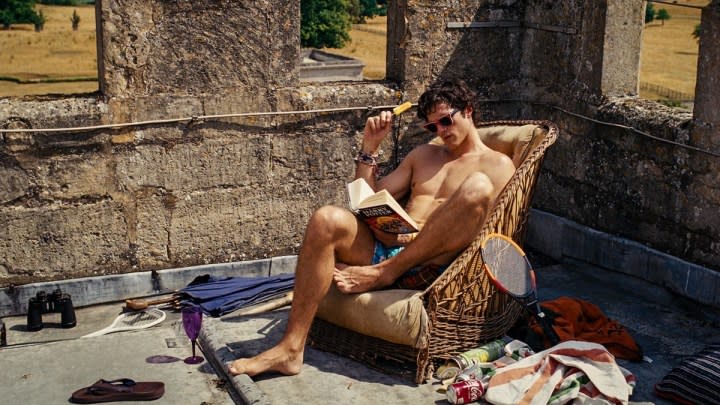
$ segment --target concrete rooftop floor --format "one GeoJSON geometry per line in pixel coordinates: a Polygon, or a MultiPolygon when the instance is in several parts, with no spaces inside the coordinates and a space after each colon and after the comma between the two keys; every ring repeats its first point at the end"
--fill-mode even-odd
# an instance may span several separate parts
{"type": "MultiPolygon", "coordinates": [[[[354,361],[307,347],[302,373],[292,377],[269,375],[251,379],[246,376],[231,377],[226,374],[226,363],[237,357],[251,356],[270,347],[279,340],[287,321],[288,307],[252,316],[227,315],[221,318],[204,318],[200,341],[207,361],[193,367],[180,361],[190,354],[190,345],[184,334],[177,311],[167,310],[167,320],[153,328],[82,339],[83,335],[107,327],[124,309],[123,299],[178,290],[200,275],[231,276],[267,276],[294,271],[295,257],[287,256],[246,262],[227,263],[27,285],[1,290],[0,313],[7,328],[8,347],[0,347],[0,404],[65,404],[73,391],[90,385],[99,379],[131,378],[137,381],[161,381],[165,383],[165,395],[152,403],[163,404],[251,404],[304,403],[399,404],[448,403],[434,381],[418,386],[410,381],[380,373],[354,361]],[[58,287],[71,294],[75,305],[78,326],[71,329],[59,329],[60,314],[43,314],[46,327],[38,332],[26,331],[26,316],[4,316],[24,313],[23,305],[38,290],[51,291],[58,287]],[[176,362],[156,364],[147,361],[154,356],[166,356],[176,362]]],[[[642,348],[648,360],[637,364],[618,359],[619,364],[635,374],[638,383],[630,400],[634,403],[670,404],[653,394],[653,386],[684,358],[720,340],[720,274],[676,259],[633,242],[598,232],[554,215],[532,210],[527,241],[530,259],[537,271],[540,301],[566,296],[579,298],[595,304],[608,316],[624,325],[642,348]],[[556,262],[538,251],[560,260],[556,262]]]]}
{"type": "MultiPolygon", "coordinates": [[[[147,358],[158,355],[183,358],[190,354],[190,346],[183,332],[176,312],[167,310],[168,317],[162,324],[146,330],[116,333],[93,338],[79,339],[82,335],[106,327],[122,310],[123,302],[77,308],[78,327],[70,329],[58,329],[59,314],[47,314],[42,318],[50,324],[40,332],[26,332],[24,315],[4,318],[8,331],[8,346],[0,349],[0,389],[3,404],[65,404],[74,390],[90,385],[99,379],[130,378],[140,381],[164,381],[166,394],[153,404],[224,404],[237,403],[270,404],[285,403],[420,404],[447,403],[434,382],[418,386],[410,381],[380,373],[354,361],[310,348],[306,349],[305,364],[300,375],[291,377],[272,375],[251,379],[246,376],[229,377],[225,372],[225,364],[238,356],[250,356],[270,347],[278,341],[286,325],[288,307],[258,315],[245,316],[227,315],[221,318],[205,318],[200,339],[207,362],[192,367],[180,361],[150,365],[147,358]]],[[[595,303],[611,318],[626,326],[652,362],[632,363],[620,359],[617,363],[635,373],[638,381],[632,401],[636,403],[670,404],[652,394],[653,385],[685,357],[698,351],[708,344],[720,342],[720,317],[717,311],[670,293],[663,288],[626,274],[604,270],[586,264],[546,262],[537,266],[540,300],[547,300],[563,296],[577,297],[595,303]]]]}

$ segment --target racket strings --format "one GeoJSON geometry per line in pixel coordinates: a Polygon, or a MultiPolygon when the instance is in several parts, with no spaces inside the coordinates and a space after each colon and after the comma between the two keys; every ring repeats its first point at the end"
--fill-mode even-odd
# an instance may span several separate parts
{"type": "Polygon", "coordinates": [[[119,321],[118,326],[127,327],[137,327],[152,323],[153,322],[160,318],[158,314],[153,312],[140,311],[135,313],[129,313],[119,321]]]}
{"type": "Polygon", "coordinates": [[[521,252],[511,244],[500,238],[490,238],[483,249],[482,254],[488,270],[497,283],[501,285],[510,293],[517,296],[524,296],[532,291],[529,263],[521,252]]]}

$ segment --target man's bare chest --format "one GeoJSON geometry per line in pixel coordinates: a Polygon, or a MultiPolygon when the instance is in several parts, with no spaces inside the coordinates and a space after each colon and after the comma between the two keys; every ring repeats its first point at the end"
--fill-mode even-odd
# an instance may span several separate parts
{"type": "Polygon", "coordinates": [[[419,171],[416,181],[413,182],[413,194],[417,196],[430,196],[443,199],[449,198],[462,184],[471,174],[486,171],[484,164],[478,159],[464,159],[459,161],[446,162],[434,168],[428,167],[419,171]]]}

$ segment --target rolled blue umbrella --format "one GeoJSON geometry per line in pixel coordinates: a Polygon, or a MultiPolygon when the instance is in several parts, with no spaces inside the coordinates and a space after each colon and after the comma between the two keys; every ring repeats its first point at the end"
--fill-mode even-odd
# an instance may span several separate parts
{"type": "Polygon", "coordinates": [[[181,304],[186,305],[190,304],[197,305],[209,316],[218,317],[232,312],[241,308],[258,304],[284,295],[293,290],[294,282],[294,273],[263,277],[238,277],[216,278],[209,276],[200,276],[187,286],[179,291],[181,298],[181,304]]]}

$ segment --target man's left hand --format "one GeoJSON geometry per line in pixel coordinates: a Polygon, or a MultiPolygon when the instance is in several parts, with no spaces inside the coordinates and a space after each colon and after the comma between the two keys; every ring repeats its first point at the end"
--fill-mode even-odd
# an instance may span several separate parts
{"type": "Polygon", "coordinates": [[[371,228],[376,240],[380,241],[385,247],[405,246],[411,242],[414,238],[415,234],[396,234],[384,232],[373,228],[371,228]]]}

